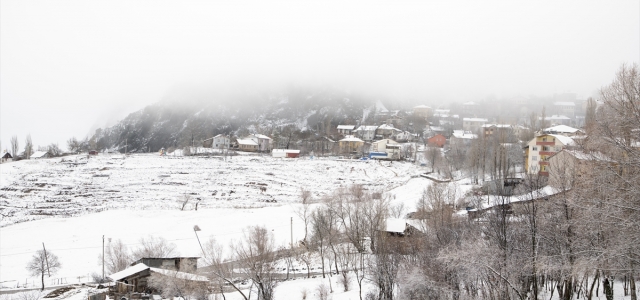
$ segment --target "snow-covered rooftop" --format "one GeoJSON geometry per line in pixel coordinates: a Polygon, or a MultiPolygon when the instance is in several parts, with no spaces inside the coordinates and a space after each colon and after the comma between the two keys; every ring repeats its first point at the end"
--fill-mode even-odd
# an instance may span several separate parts
{"type": "Polygon", "coordinates": [[[546,128],[542,131],[546,132],[550,132],[567,133],[574,133],[578,131],[579,131],[579,129],[564,125],[558,125],[552,127],[546,128]]]}
{"type": "Polygon", "coordinates": [[[549,135],[552,136],[558,140],[564,145],[567,146],[571,146],[575,145],[575,143],[573,139],[569,137],[561,135],[551,134],[549,135]]]}
{"type": "Polygon", "coordinates": [[[453,137],[461,139],[476,139],[477,137],[477,135],[472,133],[468,131],[460,130],[454,130],[452,134],[453,136],[453,137]]]}
{"type": "Polygon", "coordinates": [[[339,141],[342,142],[364,142],[364,141],[354,136],[350,135],[349,135],[339,141]]]}
{"type": "Polygon", "coordinates": [[[36,158],[41,158],[46,156],[47,152],[45,151],[37,151],[33,153],[33,154],[29,157],[33,159],[36,158]]]}
{"type": "Polygon", "coordinates": [[[238,139],[237,141],[239,145],[249,145],[258,146],[258,143],[251,139],[238,139]]]}
{"type": "Polygon", "coordinates": [[[142,271],[149,269],[150,267],[144,264],[144,263],[140,263],[123,270],[107,276],[109,278],[113,280],[114,281],[118,281],[122,279],[142,271]]]}
{"type": "Polygon", "coordinates": [[[385,227],[384,231],[388,232],[399,233],[404,233],[404,232],[406,228],[406,219],[388,218],[386,221],[385,227]]]}
{"type": "Polygon", "coordinates": [[[355,127],[355,125],[339,125],[338,124],[337,129],[341,130],[339,129],[348,130],[353,130],[355,127]]]}
{"type": "Polygon", "coordinates": [[[554,105],[559,106],[575,106],[575,103],[574,102],[562,101],[560,102],[554,102],[554,105]]]}
{"type": "Polygon", "coordinates": [[[484,118],[463,118],[463,121],[470,122],[488,122],[488,119],[484,118]]]}

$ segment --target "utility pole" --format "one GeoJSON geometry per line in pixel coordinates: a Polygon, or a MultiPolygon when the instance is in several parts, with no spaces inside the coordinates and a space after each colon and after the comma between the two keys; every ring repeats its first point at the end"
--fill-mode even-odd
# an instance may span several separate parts
{"type": "Polygon", "coordinates": [[[105,251],[104,238],[104,234],[102,237],[103,254],[102,252],[102,278],[104,282],[105,276],[105,272],[104,261],[105,257],[104,256],[105,251]]]}
{"type": "Polygon", "coordinates": [[[47,266],[47,268],[48,276],[51,277],[50,272],[48,260],[48,256],[46,252],[46,249],[44,243],[41,244],[43,244],[43,248],[46,262],[47,266]]]}
{"type": "Polygon", "coordinates": [[[202,246],[198,236],[196,232],[201,230],[198,225],[195,225],[193,229],[198,241],[202,251],[203,255],[206,259],[206,254],[202,246]]]}
{"type": "Polygon", "coordinates": [[[291,226],[290,224],[291,240],[291,248],[293,251],[293,217],[291,217],[291,222],[290,220],[291,226]]]}

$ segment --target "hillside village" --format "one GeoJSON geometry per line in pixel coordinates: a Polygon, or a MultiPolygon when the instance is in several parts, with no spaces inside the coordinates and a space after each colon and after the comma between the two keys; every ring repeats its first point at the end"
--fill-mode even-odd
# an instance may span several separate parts
{"type": "MultiPolygon", "coordinates": [[[[297,132],[254,133],[236,136],[218,134],[182,147],[170,147],[151,153],[86,148],[91,145],[70,139],[69,153],[38,151],[14,161],[8,152],[3,157],[1,191],[3,237],[17,238],[23,227],[35,221],[63,231],[58,219],[106,218],[112,221],[87,225],[80,240],[87,239],[90,232],[109,230],[114,237],[103,249],[103,272],[77,277],[79,282],[102,284],[92,289],[80,288],[82,295],[95,300],[165,298],[204,299],[209,297],[247,299],[253,295],[266,300],[292,289],[304,299],[309,291],[321,299],[333,291],[336,300],[357,297],[372,299],[449,299],[453,293],[463,299],[539,299],[609,298],[615,293],[634,300],[638,253],[638,167],[640,131],[620,115],[620,105],[637,114],[637,101],[605,96],[598,102],[589,99],[582,118],[574,102],[556,102],[551,118],[531,116],[528,126],[493,122],[479,114],[475,103],[464,103],[461,115],[420,104],[407,112],[389,111],[377,105],[375,121],[365,124],[345,123],[326,130],[331,133],[314,139],[291,139],[297,132]],[[146,238],[144,224],[167,227],[146,238]],[[117,217],[128,210],[146,212],[134,217],[117,217]],[[201,242],[201,228],[214,228],[201,242]],[[289,220],[286,224],[273,222],[283,217],[289,220]],[[622,223],[611,224],[606,219],[615,218],[622,223]],[[190,230],[194,237],[179,238],[190,230]],[[226,237],[225,229],[236,233],[226,237]]],[[[22,274],[2,286],[13,290],[54,285],[56,296],[78,288],[69,285],[69,275],[96,269],[88,266],[98,253],[98,247],[90,246],[96,253],[63,252],[68,249],[48,239],[49,252],[58,252],[68,266],[63,277],[45,279],[45,268],[37,268],[30,275],[41,275],[41,281],[19,281],[35,245],[13,248],[16,263],[3,263],[3,269],[22,274]]],[[[56,255],[38,249],[32,259],[51,260],[55,271],[62,270],[56,255]]]]}

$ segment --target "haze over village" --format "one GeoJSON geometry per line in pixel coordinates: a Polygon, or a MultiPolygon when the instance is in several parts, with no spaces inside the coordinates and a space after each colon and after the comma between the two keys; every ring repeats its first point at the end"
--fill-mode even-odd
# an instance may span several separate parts
{"type": "Polygon", "coordinates": [[[9,1],[0,4],[0,300],[71,300],[358,299],[362,300],[465,299],[638,299],[640,265],[640,4],[628,1],[583,1],[515,3],[505,1],[353,2],[163,2],[9,1]]]}

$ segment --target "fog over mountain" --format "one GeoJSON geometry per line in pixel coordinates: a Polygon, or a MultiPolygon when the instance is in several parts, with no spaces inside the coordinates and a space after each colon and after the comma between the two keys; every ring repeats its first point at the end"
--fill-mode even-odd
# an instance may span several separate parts
{"type": "Polygon", "coordinates": [[[114,1],[102,3],[75,1],[61,3],[10,1],[0,2],[0,138],[4,149],[13,134],[23,143],[30,132],[36,145],[61,144],[71,136],[84,137],[94,133],[95,129],[111,126],[131,113],[167,99],[194,100],[186,96],[194,93],[185,88],[227,90],[236,88],[276,95],[289,86],[315,88],[328,85],[346,93],[351,92],[372,101],[383,98],[394,104],[437,103],[443,107],[452,101],[476,101],[489,97],[508,99],[517,96],[547,97],[557,93],[572,92],[582,100],[607,83],[621,64],[638,61],[640,40],[638,3],[631,1],[550,1],[519,3],[503,1],[431,1],[394,3],[375,1],[304,3],[292,1],[175,2],[161,3],[150,1],[114,1]],[[176,90],[184,94],[176,98],[176,90]]]}

